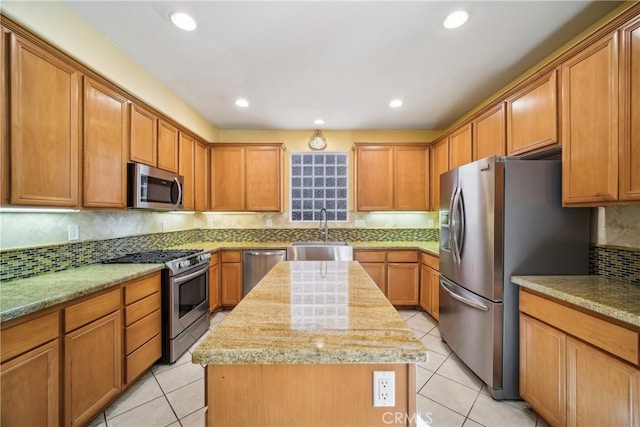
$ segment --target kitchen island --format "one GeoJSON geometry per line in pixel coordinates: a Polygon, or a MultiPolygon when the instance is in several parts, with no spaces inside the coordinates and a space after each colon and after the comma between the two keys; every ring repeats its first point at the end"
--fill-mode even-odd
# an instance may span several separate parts
{"type": "Polygon", "coordinates": [[[403,423],[415,419],[415,363],[427,361],[427,351],[361,266],[356,262],[282,262],[276,265],[207,338],[193,352],[193,362],[206,365],[206,383],[207,425],[298,425],[384,425],[396,419],[403,423]],[[373,407],[373,371],[393,371],[395,375],[395,406],[373,407]]]}

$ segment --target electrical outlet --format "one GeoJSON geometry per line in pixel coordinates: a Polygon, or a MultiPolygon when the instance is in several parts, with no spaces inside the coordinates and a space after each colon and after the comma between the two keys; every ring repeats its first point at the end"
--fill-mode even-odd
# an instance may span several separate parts
{"type": "Polygon", "coordinates": [[[433,228],[434,226],[434,221],[432,220],[428,220],[428,226],[429,228],[433,228]]]}
{"type": "Polygon", "coordinates": [[[214,218],[210,217],[207,217],[207,226],[208,228],[212,228],[216,225],[215,224],[214,218]]]}
{"type": "Polygon", "coordinates": [[[355,220],[355,226],[358,227],[364,227],[365,225],[365,220],[359,219],[357,220],[355,220]]]}
{"type": "Polygon", "coordinates": [[[391,407],[395,406],[395,371],[373,371],[373,407],[391,407]]]}
{"type": "Polygon", "coordinates": [[[168,227],[168,221],[166,220],[162,220],[161,225],[162,231],[167,231],[168,227]]]}
{"type": "Polygon", "coordinates": [[[79,238],[79,228],[77,224],[72,224],[68,226],[68,239],[69,241],[78,240],[79,238]]]}
{"type": "Polygon", "coordinates": [[[273,220],[271,219],[266,219],[266,226],[268,227],[272,227],[273,225],[273,220]]]}

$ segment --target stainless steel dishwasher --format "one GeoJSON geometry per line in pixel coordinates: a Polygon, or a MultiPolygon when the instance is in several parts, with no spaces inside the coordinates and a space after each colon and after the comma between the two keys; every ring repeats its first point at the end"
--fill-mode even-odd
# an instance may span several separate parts
{"type": "Polygon", "coordinates": [[[286,250],[243,250],[243,296],[247,295],[253,288],[278,262],[286,260],[286,250]]]}

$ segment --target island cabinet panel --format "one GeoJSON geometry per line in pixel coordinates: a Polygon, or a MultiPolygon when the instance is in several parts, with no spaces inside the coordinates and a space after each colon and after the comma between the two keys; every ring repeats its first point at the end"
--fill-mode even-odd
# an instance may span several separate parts
{"type": "Polygon", "coordinates": [[[245,176],[244,147],[211,147],[210,154],[211,192],[210,198],[211,209],[215,211],[243,211],[245,208],[245,176]]]}
{"type": "Polygon", "coordinates": [[[283,174],[283,149],[279,146],[247,146],[245,151],[246,193],[246,210],[255,212],[262,211],[269,211],[278,212],[282,211],[283,203],[283,182],[282,178],[283,174]]]}
{"type": "Polygon", "coordinates": [[[126,168],[128,144],[127,100],[124,96],[112,89],[85,76],[84,81],[83,183],[83,206],[90,208],[126,208],[127,198],[126,188],[127,172],[126,168]]]}
{"type": "Polygon", "coordinates": [[[35,45],[13,34],[9,34],[9,106],[11,169],[11,204],[75,207],[79,206],[80,118],[80,97],[81,73],[73,67],[35,45]]]}
{"type": "Polygon", "coordinates": [[[40,316],[3,329],[0,337],[2,356],[0,367],[0,424],[8,426],[36,425],[41,426],[58,426],[60,422],[60,346],[59,342],[60,320],[59,310],[46,315],[40,316]]]}
{"type": "Polygon", "coordinates": [[[195,193],[194,200],[195,210],[199,212],[207,211],[209,207],[208,199],[209,191],[208,162],[209,164],[208,155],[209,152],[206,144],[196,141],[194,153],[194,185],[195,193]]]}
{"type": "Polygon", "coordinates": [[[620,112],[621,118],[620,124],[621,128],[620,138],[620,164],[619,199],[625,201],[640,201],[640,16],[622,28],[621,34],[621,56],[620,60],[621,68],[620,112]]]}
{"type": "Polygon", "coordinates": [[[565,387],[566,347],[566,335],[562,332],[530,317],[520,314],[520,394],[548,423],[554,426],[564,426],[566,421],[566,391],[565,387]]]}
{"type": "Polygon", "coordinates": [[[558,141],[557,70],[553,71],[528,85],[507,100],[507,138],[507,155],[520,155],[528,152],[541,150],[557,145],[558,141]]]}
{"type": "Polygon", "coordinates": [[[134,104],[130,104],[130,153],[129,160],[142,163],[153,167],[157,166],[157,118],[153,113],[138,105],[134,104]]]}
{"type": "Polygon", "coordinates": [[[359,211],[388,211],[394,209],[394,164],[393,147],[389,146],[358,146],[356,149],[356,209],[359,211]]]}
{"type": "Polygon", "coordinates": [[[440,178],[441,174],[449,170],[449,143],[447,138],[444,139],[435,143],[431,148],[432,165],[431,170],[431,210],[438,211],[440,204],[440,178]]]}
{"type": "Polygon", "coordinates": [[[618,200],[618,177],[619,141],[618,110],[619,106],[618,73],[618,52],[617,33],[614,33],[589,47],[562,64],[563,146],[563,204],[585,203],[594,204],[618,200]]]}
{"type": "Polygon", "coordinates": [[[473,121],[473,160],[477,160],[496,155],[503,156],[506,154],[506,124],[505,103],[501,103],[490,109],[473,121]]]}
{"type": "Polygon", "coordinates": [[[223,251],[221,255],[220,291],[221,299],[221,305],[225,307],[232,307],[238,304],[242,300],[243,286],[242,261],[242,251],[223,251]]]}
{"type": "Polygon", "coordinates": [[[418,253],[415,251],[389,251],[387,254],[387,295],[391,304],[398,306],[414,306],[419,305],[419,286],[420,268],[418,262],[418,253]]]}
{"type": "Polygon", "coordinates": [[[429,149],[425,146],[397,146],[395,149],[395,166],[394,199],[394,206],[395,210],[416,211],[424,211],[429,210],[429,149]]]}
{"type": "Polygon", "coordinates": [[[122,325],[120,305],[121,293],[120,288],[71,306],[65,309],[65,328],[67,332],[64,338],[64,424],[69,426],[84,425],[91,421],[108,402],[120,393],[122,381],[122,325]],[[117,297],[118,305],[114,307],[113,302],[117,297]]]}
{"type": "Polygon", "coordinates": [[[178,163],[179,158],[178,149],[179,132],[177,128],[171,124],[159,118],[158,123],[157,160],[157,167],[173,172],[178,172],[178,163]]]}
{"type": "Polygon", "coordinates": [[[449,137],[449,169],[453,169],[463,165],[472,161],[472,124],[470,123],[453,132],[449,137]]]}
{"type": "MultiPolygon", "coordinates": [[[[415,364],[312,364],[232,365],[207,365],[206,370],[206,393],[208,405],[206,420],[206,426],[255,426],[258,419],[263,426],[289,426],[316,425],[367,426],[395,424],[394,413],[415,415],[415,364]],[[396,391],[394,407],[372,407],[372,385],[373,371],[395,371],[395,383],[396,391]]],[[[401,424],[406,425],[408,420],[402,419],[401,424]]]]}
{"type": "Polygon", "coordinates": [[[187,134],[180,132],[179,135],[179,164],[178,173],[183,176],[183,209],[190,211],[195,209],[195,171],[194,167],[195,155],[195,140],[187,134]]]}
{"type": "Polygon", "coordinates": [[[213,312],[221,306],[220,283],[220,277],[219,254],[217,253],[212,254],[210,259],[209,278],[209,309],[211,313],[213,312]]]}

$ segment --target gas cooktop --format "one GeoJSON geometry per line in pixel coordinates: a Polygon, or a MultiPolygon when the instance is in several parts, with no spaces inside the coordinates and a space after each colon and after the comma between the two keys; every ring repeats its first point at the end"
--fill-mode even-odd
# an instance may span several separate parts
{"type": "Polygon", "coordinates": [[[203,252],[203,250],[154,250],[150,251],[130,254],[115,258],[107,259],[102,261],[103,264],[129,263],[144,264],[158,264],[165,263],[193,255],[203,252]]]}

